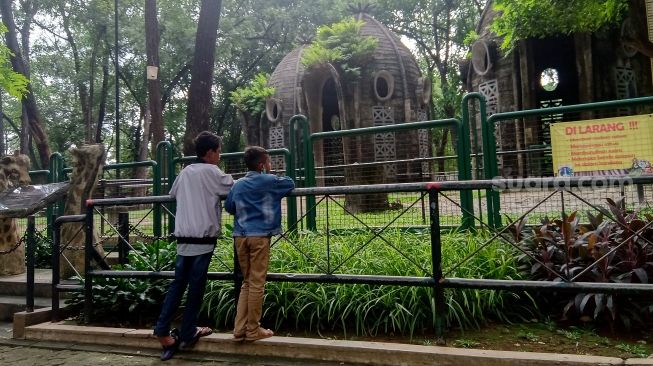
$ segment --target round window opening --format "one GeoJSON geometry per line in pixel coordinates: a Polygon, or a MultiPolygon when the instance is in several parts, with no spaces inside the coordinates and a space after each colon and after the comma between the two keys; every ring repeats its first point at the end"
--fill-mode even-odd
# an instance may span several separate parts
{"type": "Polygon", "coordinates": [[[552,91],[556,90],[559,84],[559,75],[557,70],[552,68],[548,68],[541,72],[540,80],[540,84],[544,90],[548,91],[552,91]]]}
{"type": "Polygon", "coordinates": [[[384,70],[377,73],[374,79],[374,89],[377,100],[384,101],[388,100],[391,98],[394,91],[394,80],[392,74],[384,70]]]}
{"type": "Polygon", "coordinates": [[[271,98],[266,101],[266,110],[265,110],[267,117],[270,122],[275,122],[279,119],[281,112],[281,106],[280,101],[271,98]]]}
{"type": "Polygon", "coordinates": [[[377,94],[382,98],[387,97],[388,93],[388,84],[385,78],[381,77],[377,79],[377,86],[376,84],[377,94]]]}

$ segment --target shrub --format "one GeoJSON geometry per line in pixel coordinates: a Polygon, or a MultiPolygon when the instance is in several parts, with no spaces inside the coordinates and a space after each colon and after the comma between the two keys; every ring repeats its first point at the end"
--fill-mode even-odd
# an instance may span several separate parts
{"type": "MultiPolygon", "coordinates": [[[[578,282],[636,283],[649,283],[653,272],[653,227],[647,227],[653,220],[653,216],[624,210],[622,201],[614,201],[608,198],[608,210],[603,208],[597,216],[587,213],[588,223],[581,224],[579,215],[575,212],[562,219],[550,220],[545,217],[539,227],[526,229],[524,220],[512,226],[513,234],[524,250],[532,255],[539,263],[524,255],[519,258],[527,264],[526,271],[533,280],[562,281],[554,272],[561,274],[566,281],[576,277],[578,282]]],[[[617,321],[629,328],[635,323],[642,325],[653,313],[650,297],[592,293],[581,293],[571,296],[559,294],[557,299],[562,299],[564,305],[559,311],[563,319],[574,316],[582,320],[592,319],[596,321],[607,319],[611,326],[617,321]]]]}
{"type": "Polygon", "coordinates": [[[330,63],[339,68],[345,78],[355,79],[360,77],[361,69],[369,60],[377,46],[378,42],[375,38],[362,36],[360,34],[361,29],[365,23],[361,20],[357,20],[352,17],[330,25],[320,26],[317,31],[317,36],[310,46],[304,50],[302,57],[302,64],[308,69],[325,64],[330,63]]]}
{"type": "MultiPolygon", "coordinates": [[[[170,280],[133,279],[129,278],[95,278],[93,282],[93,320],[111,323],[125,323],[143,325],[151,321],[157,316],[166,293],[170,280]]],[[[113,269],[120,270],[147,271],[158,270],[173,270],[176,256],[176,244],[159,240],[149,244],[138,243],[134,244],[134,250],[129,252],[129,263],[125,265],[116,265],[113,269]]],[[[65,301],[71,307],[82,310],[84,301],[84,292],[73,293],[71,298],[65,301]]]]}

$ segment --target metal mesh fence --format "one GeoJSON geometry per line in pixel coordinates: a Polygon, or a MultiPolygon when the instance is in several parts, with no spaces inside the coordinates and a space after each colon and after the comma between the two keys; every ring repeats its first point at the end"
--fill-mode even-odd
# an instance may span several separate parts
{"type": "Polygon", "coordinates": [[[564,195],[552,189],[529,188],[525,189],[511,189],[502,191],[500,195],[501,208],[500,210],[504,224],[515,219],[528,211],[527,222],[534,225],[540,224],[543,220],[563,217],[563,211],[567,216],[575,212],[582,222],[588,222],[588,212],[593,215],[599,214],[595,207],[601,207],[608,210],[608,199],[617,202],[622,202],[623,207],[634,212],[647,212],[651,210],[651,202],[653,202],[653,185],[630,185],[620,186],[595,188],[589,187],[571,188],[564,195]]]}
{"type": "MultiPolygon", "coordinates": [[[[457,143],[456,129],[449,127],[438,127],[379,133],[371,132],[353,136],[330,137],[315,139],[312,145],[314,156],[316,186],[362,185],[438,181],[450,181],[458,179],[458,157],[454,147],[457,143]]],[[[315,208],[318,228],[325,229],[326,216],[330,216],[331,225],[336,228],[350,228],[359,224],[357,219],[366,225],[380,227],[389,222],[389,218],[401,212],[402,216],[395,224],[405,227],[419,227],[427,224],[428,205],[420,195],[400,193],[376,193],[372,194],[351,194],[329,197],[316,197],[321,203],[315,208]],[[357,220],[351,219],[356,214],[357,220]]],[[[453,204],[443,207],[442,212],[443,217],[452,217],[447,221],[447,225],[458,225],[460,209],[453,204]]],[[[302,199],[301,209],[303,214],[311,209],[302,199]]],[[[449,195],[455,203],[459,203],[458,193],[449,195]]]]}

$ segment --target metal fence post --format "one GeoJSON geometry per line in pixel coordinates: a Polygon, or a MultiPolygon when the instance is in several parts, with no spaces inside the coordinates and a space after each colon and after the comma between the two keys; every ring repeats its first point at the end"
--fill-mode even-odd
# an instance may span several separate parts
{"type": "Polygon", "coordinates": [[[435,325],[435,334],[437,338],[437,344],[444,344],[444,330],[446,305],[445,307],[444,289],[441,283],[442,279],[442,274],[441,261],[442,257],[441,236],[441,228],[439,220],[439,205],[437,188],[438,184],[434,183],[427,186],[429,197],[430,231],[431,237],[431,246],[432,266],[434,283],[433,292],[433,298],[435,305],[435,325]]]}
{"type": "Polygon", "coordinates": [[[52,321],[55,322],[59,320],[59,304],[60,298],[58,288],[60,281],[60,254],[61,250],[60,237],[61,239],[60,230],[60,225],[53,219],[53,242],[51,263],[52,267],[52,275],[51,292],[52,300],[51,304],[52,310],[52,321]]]}
{"type": "Polygon", "coordinates": [[[35,217],[31,215],[27,217],[26,247],[27,261],[27,274],[26,272],[27,281],[26,312],[33,312],[34,308],[34,298],[35,280],[34,276],[35,268],[36,235],[35,234],[35,217]]]}
{"type": "MultiPolygon", "coordinates": [[[[297,196],[289,196],[286,198],[288,211],[287,212],[287,222],[288,228],[292,228],[293,226],[296,230],[298,226],[297,219],[297,196]]],[[[286,175],[296,182],[296,178],[294,164],[294,158],[291,152],[287,151],[284,154],[286,165],[286,175]]]]}
{"type": "Polygon", "coordinates": [[[85,265],[84,270],[85,274],[84,279],[84,322],[89,324],[92,318],[91,314],[93,306],[92,283],[92,276],[91,261],[92,251],[94,251],[93,242],[93,230],[94,226],[93,213],[93,204],[91,200],[87,200],[86,205],[85,232],[85,251],[84,261],[85,265]]]}
{"type": "Polygon", "coordinates": [[[119,233],[118,244],[119,264],[123,265],[128,263],[129,245],[129,212],[119,212],[118,217],[118,231],[119,233]]]}
{"type": "MultiPolygon", "coordinates": [[[[155,189],[157,184],[159,196],[163,191],[163,180],[164,172],[166,175],[166,194],[174,180],[175,170],[175,165],[172,148],[172,144],[168,141],[162,141],[157,144],[156,153],[156,160],[158,167],[159,176],[158,177],[158,183],[155,178],[155,189]]],[[[174,215],[170,212],[174,212],[174,203],[169,203],[165,205],[168,208],[167,233],[172,234],[174,230],[174,215]]]]}
{"type": "MultiPolygon", "coordinates": [[[[153,209],[153,234],[155,238],[160,238],[162,235],[162,213],[161,204],[155,202],[153,209]]],[[[153,188],[153,195],[158,197],[161,193],[161,175],[160,168],[159,164],[155,162],[153,166],[154,183],[153,188]]]]}

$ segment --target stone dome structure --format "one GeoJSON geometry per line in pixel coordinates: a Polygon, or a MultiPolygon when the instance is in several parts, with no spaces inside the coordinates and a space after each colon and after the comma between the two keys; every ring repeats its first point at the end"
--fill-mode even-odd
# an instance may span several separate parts
{"type": "MultiPolygon", "coordinates": [[[[507,54],[498,47],[504,41],[490,30],[491,25],[498,14],[493,8],[495,1],[489,1],[476,28],[479,38],[471,48],[472,60],[463,67],[463,76],[466,80],[466,87],[469,92],[480,92],[487,100],[487,110],[488,114],[638,97],[653,94],[651,59],[624,44],[624,33],[647,34],[647,24],[653,24],[653,18],[647,20],[647,14],[653,14],[653,7],[646,4],[644,0],[629,0],[628,9],[621,24],[591,33],[576,33],[521,40],[511,54],[507,54]]],[[[498,159],[501,175],[507,177],[550,176],[554,174],[551,153],[550,124],[559,122],[621,116],[636,113],[649,113],[649,108],[639,107],[638,111],[632,108],[623,108],[577,113],[569,113],[521,119],[510,123],[502,123],[497,129],[497,143],[500,153],[498,159]]],[[[480,121],[476,121],[475,141],[481,141],[480,121]]],[[[474,147],[472,153],[482,153],[480,147],[474,147]]],[[[587,175],[602,174],[606,172],[592,172],[587,175]]]]}
{"type": "MultiPolygon", "coordinates": [[[[269,85],[275,88],[274,97],[269,99],[266,108],[266,116],[269,128],[269,148],[288,147],[290,117],[303,113],[309,120],[311,133],[389,125],[427,120],[427,112],[431,94],[431,83],[422,77],[416,61],[410,51],[395,34],[369,14],[358,13],[356,19],[364,21],[360,35],[377,38],[378,43],[369,63],[362,68],[360,77],[352,80],[341,75],[335,66],[328,64],[306,70],[301,61],[305,45],[296,48],[280,61],[269,80],[269,85]]],[[[364,168],[352,168],[351,164],[369,163],[426,157],[430,157],[430,138],[427,130],[408,132],[325,139],[317,141],[313,147],[319,185],[340,184],[367,184],[425,180],[431,177],[428,167],[419,163],[370,164],[364,168]]]]}

